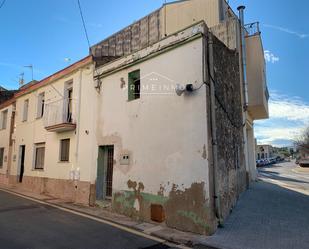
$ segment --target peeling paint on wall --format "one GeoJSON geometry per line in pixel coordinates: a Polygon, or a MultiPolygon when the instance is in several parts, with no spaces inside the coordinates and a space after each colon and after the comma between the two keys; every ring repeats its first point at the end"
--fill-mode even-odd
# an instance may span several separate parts
{"type": "Polygon", "coordinates": [[[151,204],[158,204],[162,205],[166,214],[166,223],[171,227],[186,231],[192,231],[197,233],[206,234],[212,233],[214,221],[212,218],[212,214],[205,196],[204,183],[193,183],[190,188],[180,190],[176,184],[173,185],[168,197],[163,196],[164,188],[162,184],[161,184],[157,195],[143,192],[145,188],[142,182],[137,183],[136,181],[129,180],[127,184],[130,191],[121,191],[114,193],[113,209],[118,212],[122,213],[141,220],[150,220],[151,210],[150,211],[151,204]]]}

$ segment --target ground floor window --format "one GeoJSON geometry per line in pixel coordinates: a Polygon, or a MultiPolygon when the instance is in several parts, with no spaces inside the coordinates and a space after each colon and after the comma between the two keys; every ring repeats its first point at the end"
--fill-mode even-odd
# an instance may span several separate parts
{"type": "Polygon", "coordinates": [[[64,139],[60,140],[60,161],[63,162],[68,162],[69,160],[70,144],[70,139],[64,139]]]}
{"type": "Polygon", "coordinates": [[[34,168],[37,169],[44,169],[45,153],[45,143],[39,143],[35,144],[35,163],[34,168]]]}
{"type": "Polygon", "coordinates": [[[0,168],[4,167],[3,166],[4,156],[4,148],[0,148],[0,168]]]}

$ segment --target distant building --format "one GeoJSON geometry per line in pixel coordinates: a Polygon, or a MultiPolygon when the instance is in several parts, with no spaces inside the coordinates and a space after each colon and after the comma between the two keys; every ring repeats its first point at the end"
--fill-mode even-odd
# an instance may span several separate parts
{"type": "Polygon", "coordinates": [[[265,159],[274,158],[272,157],[276,156],[276,152],[273,146],[271,145],[257,145],[256,150],[256,160],[265,159]]]}

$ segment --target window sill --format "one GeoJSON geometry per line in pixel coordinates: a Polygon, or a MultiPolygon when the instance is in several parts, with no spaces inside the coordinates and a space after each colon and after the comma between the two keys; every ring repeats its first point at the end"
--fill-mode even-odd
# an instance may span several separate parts
{"type": "Polygon", "coordinates": [[[58,163],[60,163],[67,164],[71,162],[69,161],[58,161],[58,163]]]}
{"type": "Polygon", "coordinates": [[[44,169],[32,169],[32,171],[35,171],[44,172],[44,169]]]}
{"type": "Polygon", "coordinates": [[[135,99],[127,100],[127,102],[132,102],[133,101],[140,100],[142,98],[137,98],[135,99]]]}

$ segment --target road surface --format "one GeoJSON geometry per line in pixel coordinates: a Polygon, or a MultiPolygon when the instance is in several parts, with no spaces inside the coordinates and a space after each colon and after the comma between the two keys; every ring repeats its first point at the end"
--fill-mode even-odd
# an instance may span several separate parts
{"type": "Polygon", "coordinates": [[[105,224],[42,204],[32,201],[4,192],[0,191],[0,249],[84,249],[132,249],[143,248],[156,249],[171,248],[158,242],[105,224]]]}
{"type": "Polygon", "coordinates": [[[264,167],[258,168],[258,172],[260,176],[260,178],[266,181],[281,185],[281,186],[286,187],[290,189],[304,193],[309,193],[309,168],[302,168],[295,164],[294,159],[290,162],[285,162],[277,164],[264,167]]]}

